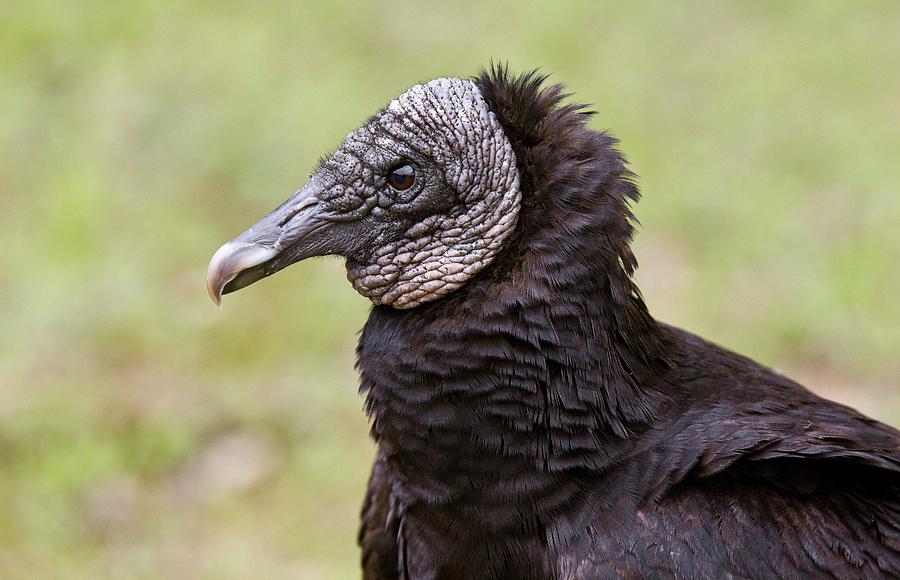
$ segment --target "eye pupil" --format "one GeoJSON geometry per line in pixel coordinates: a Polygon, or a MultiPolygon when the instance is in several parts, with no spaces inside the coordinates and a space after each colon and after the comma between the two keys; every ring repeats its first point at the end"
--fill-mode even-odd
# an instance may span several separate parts
{"type": "Polygon", "coordinates": [[[389,173],[387,181],[392,188],[399,191],[403,191],[409,189],[415,183],[415,171],[409,164],[405,164],[393,168],[389,173]]]}

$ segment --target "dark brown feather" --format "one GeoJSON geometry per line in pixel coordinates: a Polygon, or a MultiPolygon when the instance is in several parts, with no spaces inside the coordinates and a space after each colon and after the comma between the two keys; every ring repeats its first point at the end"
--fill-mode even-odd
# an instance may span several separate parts
{"type": "Polygon", "coordinates": [[[629,206],[639,195],[612,136],[588,129],[583,107],[565,103],[563,89],[534,73],[514,78],[499,66],[475,80],[514,146],[519,167],[523,199],[518,230],[502,254],[466,286],[443,299],[407,311],[374,306],[359,343],[358,366],[379,452],[367,494],[360,537],[366,578],[588,578],[627,577],[752,578],[797,577],[875,578],[900,576],[900,432],[819,397],[771,370],[652,318],[631,278],[637,263],[629,248],[634,226],[629,206]]]}

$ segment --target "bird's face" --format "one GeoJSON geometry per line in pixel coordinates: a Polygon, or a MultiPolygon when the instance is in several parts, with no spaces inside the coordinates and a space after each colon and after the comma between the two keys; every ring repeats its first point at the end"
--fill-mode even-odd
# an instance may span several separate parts
{"type": "Polygon", "coordinates": [[[349,134],[336,152],[323,162],[299,191],[241,235],[219,248],[210,262],[207,279],[210,296],[219,304],[222,294],[238,290],[293,263],[312,256],[336,254],[347,258],[348,278],[357,290],[375,303],[408,309],[453,292],[492,261],[516,226],[520,202],[519,179],[513,150],[501,127],[473,82],[452,78],[443,78],[410,88],[359,129],[349,134]]]}

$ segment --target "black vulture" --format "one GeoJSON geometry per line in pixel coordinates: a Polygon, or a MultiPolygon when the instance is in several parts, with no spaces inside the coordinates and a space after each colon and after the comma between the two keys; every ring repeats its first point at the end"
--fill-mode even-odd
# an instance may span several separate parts
{"type": "Polygon", "coordinates": [[[216,253],[210,264],[207,286],[214,301],[304,258],[329,254],[345,257],[349,282],[374,304],[359,341],[357,365],[377,453],[364,503],[359,538],[365,578],[491,579],[900,577],[900,432],[837,403],[822,399],[780,373],[651,317],[632,278],[637,263],[629,246],[635,226],[630,207],[640,194],[612,136],[588,128],[589,113],[539,74],[511,75],[505,67],[493,67],[473,79],[441,78],[410,88],[346,138],[334,154],[322,160],[299,192],[216,253]]]}

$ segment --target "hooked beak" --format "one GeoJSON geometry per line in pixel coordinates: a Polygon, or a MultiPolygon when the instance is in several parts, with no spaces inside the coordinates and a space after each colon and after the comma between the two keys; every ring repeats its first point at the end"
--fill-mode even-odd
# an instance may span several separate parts
{"type": "Polygon", "coordinates": [[[328,247],[328,240],[322,233],[332,223],[324,217],[318,194],[320,189],[312,178],[302,189],[239,236],[223,245],[215,252],[208,266],[207,285],[209,296],[220,307],[222,295],[238,290],[274,273],[297,261],[313,256],[333,253],[336,249],[328,247]]]}

